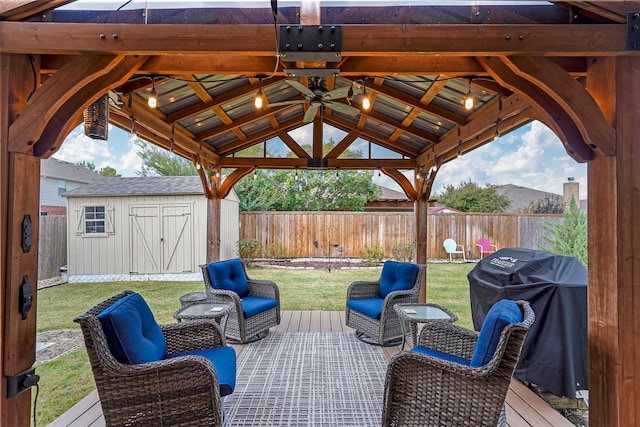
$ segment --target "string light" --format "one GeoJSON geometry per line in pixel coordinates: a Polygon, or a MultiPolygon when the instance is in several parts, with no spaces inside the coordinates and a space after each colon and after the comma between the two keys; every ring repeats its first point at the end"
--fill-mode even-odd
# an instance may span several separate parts
{"type": "Polygon", "coordinates": [[[156,108],[158,100],[157,98],[157,94],[155,90],[155,77],[153,77],[152,80],[152,88],[149,95],[148,100],[148,106],[151,108],[156,108]]]}
{"type": "Polygon", "coordinates": [[[262,78],[260,78],[259,81],[259,89],[254,100],[254,105],[256,109],[261,109],[263,106],[263,101],[264,95],[262,89],[262,78]]]}
{"type": "Polygon", "coordinates": [[[295,180],[297,181],[299,178],[298,174],[298,170],[296,167],[295,174],[295,180]]]}
{"type": "Polygon", "coordinates": [[[465,109],[469,110],[473,108],[474,104],[474,99],[471,90],[471,83],[472,79],[470,77],[469,81],[468,92],[465,98],[464,103],[465,109]]]}
{"type": "Polygon", "coordinates": [[[362,106],[365,111],[368,111],[371,107],[371,102],[368,96],[365,84],[363,80],[363,93],[362,106]]]}

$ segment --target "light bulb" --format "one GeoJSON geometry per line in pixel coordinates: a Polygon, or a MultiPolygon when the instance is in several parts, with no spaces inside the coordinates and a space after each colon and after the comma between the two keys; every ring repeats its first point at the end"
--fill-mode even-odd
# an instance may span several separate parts
{"type": "Polygon", "coordinates": [[[154,89],[152,89],[148,98],[148,106],[151,108],[156,108],[157,104],[157,95],[154,89]]]}
{"type": "Polygon", "coordinates": [[[368,110],[371,108],[371,104],[369,99],[367,95],[366,95],[363,97],[362,104],[364,110],[368,110]]]}
{"type": "Polygon", "coordinates": [[[465,99],[464,103],[465,109],[469,110],[473,108],[474,104],[473,96],[472,95],[470,91],[469,91],[465,99]]]}
{"type": "Polygon", "coordinates": [[[254,104],[256,109],[261,109],[263,105],[263,97],[262,92],[263,91],[259,90],[254,100],[254,104]]]}

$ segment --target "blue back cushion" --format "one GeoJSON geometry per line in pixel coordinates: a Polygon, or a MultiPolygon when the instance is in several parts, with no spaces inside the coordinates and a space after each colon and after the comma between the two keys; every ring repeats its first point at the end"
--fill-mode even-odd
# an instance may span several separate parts
{"type": "Polygon", "coordinates": [[[469,366],[476,367],[483,366],[491,360],[499,342],[501,333],[506,326],[512,323],[522,322],[523,319],[521,310],[514,301],[503,299],[494,304],[488,312],[481,329],[471,361],[469,366]]]}
{"type": "Polygon", "coordinates": [[[406,290],[413,288],[420,267],[416,264],[391,261],[386,261],[383,266],[380,279],[379,294],[380,298],[384,298],[393,291],[406,290]]]}
{"type": "Polygon", "coordinates": [[[140,364],[164,359],[167,348],[165,339],[148,305],[141,295],[135,293],[122,298],[96,316],[101,323],[111,351],[119,362],[127,364],[140,364]]]}
{"type": "Polygon", "coordinates": [[[244,298],[249,294],[249,290],[247,280],[242,263],[241,259],[238,258],[234,259],[207,264],[207,269],[213,288],[221,290],[226,290],[235,292],[240,298],[244,298]]]}

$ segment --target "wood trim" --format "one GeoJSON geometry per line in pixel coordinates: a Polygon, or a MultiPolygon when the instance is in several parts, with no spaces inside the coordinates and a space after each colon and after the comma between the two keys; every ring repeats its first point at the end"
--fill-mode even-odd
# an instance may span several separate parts
{"type": "MultiPolygon", "coordinates": [[[[556,56],[626,55],[626,24],[588,24],[580,25],[558,24],[520,24],[386,25],[343,24],[343,56],[413,56],[417,54],[428,56],[446,55],[455,56],[535,55],[556,56]]],[[[129,24],[99,24],[100,32],[106,35],[117,34],[118,38],[108,37],[102,39],[96,36],[97,24],[83,24],[14,22],[0,22],[0,37],[3,41],[2,51],[8,53],[102,54],[108,52],[130,55],[172,55],[179,56],[191,53],[208,53],[213,55],[240,54],[254,56],[273,56],[276,50],[272,24],[253,25],[157,24],[151,25],[129,24]]]]}
{"type": "Polygon", "coordinates": [[[415,201],[418,197],[418,193],[412,184],[407,177],[398,170],[385,167],[381,168],[381,169],[385,174],[391,178],[401,187],[405,194],[411,201],[415,201]]]}
{"type": "Polygon", "coordinates": [[[217,195],[219,199],[223,199],[228,196],[228,195],[235,184],[236,183],[245,176],[251,173],[255,169],[252,167],[247,167],[243,168],[239,168],[234,171],[226,177],[217,191],[217,195]]]}

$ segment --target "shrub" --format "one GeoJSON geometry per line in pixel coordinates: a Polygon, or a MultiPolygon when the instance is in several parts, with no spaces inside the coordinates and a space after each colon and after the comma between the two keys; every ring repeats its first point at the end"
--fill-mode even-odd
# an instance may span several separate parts
{"type": "Polygon", "coordinates": [[[406,243],[404,244],[398,244],[392,248],[392,254],[395,260],[406,262],[411,262],[413,258],[414,250],[414,243],[406,243]]]}
{"type": "Polygon", "coordinates": [[[265,255],[268,258],[283,258],[285,254],[285,248],[281,246],[274,243],[272,243],[266,248],[265,255]]]}
{"type": "Polygon", "coordinates": [[[546,220],[542,223],[542,228],[551,235],[542,237],[547,242],[548,246],[537,244],[538,248],[549,252],[573,256],[579,260],[586,267],[588,267],[588,258],[587,245],[588,241],[587,218],[586,214],[577,207],[576,199],[572,197],[569,207],[564,212],[564,218],[562,222],[558,223],[546,220]]]}
{"type": "Polygon", "coordinates": [[[384,252],[383,248],[377,246],[370,248],[365,245],[365,251],[364,260],[371,264],[379,264],[383,260],[384,256],[384,252]]]}
{"type": "Polygon", "coordinates": [[[250,266],[253,261],[257,258],[261,256],[263,250],[261,241],[254,239],[242,239],[237,242],[237,252],[238,256],[242,259],[246,266],[250,266]]]}

